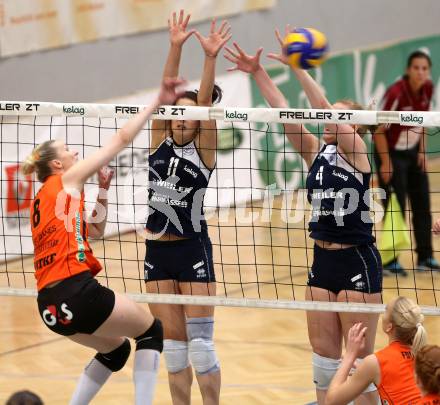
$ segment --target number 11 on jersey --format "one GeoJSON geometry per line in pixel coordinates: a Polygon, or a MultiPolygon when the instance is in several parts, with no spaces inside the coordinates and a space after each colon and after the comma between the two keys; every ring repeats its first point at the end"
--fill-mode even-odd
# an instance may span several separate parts
{"type": "Polygon", "coordinates": [[[175,176],[176,174],[176,170],[179,162],[179,158],[175,157],[171,157],[167,173],[168,176],[175,176]]]}

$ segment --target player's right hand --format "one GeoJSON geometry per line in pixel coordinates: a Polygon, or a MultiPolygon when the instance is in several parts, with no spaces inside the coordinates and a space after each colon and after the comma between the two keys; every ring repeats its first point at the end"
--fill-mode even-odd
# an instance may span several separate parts
{"type": "Polygon", "coordinates": [[[349,330],[346,345],[346,356],[353,356],[354,359],[358,357],[358,355],[365,347],[366,342],[365,333],[367,328],[360,322],[353,325],[349,330]]]}
{"type": "Polygon", "coordinates": [[[180,10],[178,20],[175,12],[173,12],[171,19],[168,19],[169,34],[171,45],[182,46],[187,39],[196,31],[194,29],[186,31],[190,18],[190,13],[185,18],[184,14],[184,10],[180,10]]]}
{"type": "Polygon", "coordinates": [[[186,83],[185,79],[179,78],[171,78],[167,77],[163,79],[159,93],[158,97],[160,105],[173,105],[176,100],[179,96],[183,95],[184,92],[180,92],[178,88],[186,83]]]}
{"type": "Polygon", "coordinates": [[[237,66],[226,69],[230,72],[239,70],[240,71],[253,74],[261,67],[260,62],[260,58],[263,48],[261,47],[258,49],[255,55],[250,55],[245,53],[241,47],[235,42],[233,44],[235,49],[228,47],[224,47],[227,52],[224,56],[225,58],[237,66]]]}

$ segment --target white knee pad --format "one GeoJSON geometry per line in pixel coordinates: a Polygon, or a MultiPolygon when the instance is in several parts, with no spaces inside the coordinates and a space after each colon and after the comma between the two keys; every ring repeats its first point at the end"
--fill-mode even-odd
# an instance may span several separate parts
{"type": "Polygon", "coordinates": [[[313,371],[313,376],[314,382],[316,389],[321,390],[327,390],[330,384],[333,377],[336,373],[342,360],[338,359],[333,359],[321,356],[317,353],[313,353],[312,357],[313,371]]]}
{"type": "Polygon", "coordinates": [[[216,372],[220,369],[213,342],[213,317],[205,317],[203,318],[188,318],[187,321],[188,349],[188,355],[191,363],[197,374],[204,374],[216,372]]]}
{"type": "Polygon", "coordinates": [[[200,338],[196,338],[189,341],[189,348],[188,353],[191,363],[195,370],[197,374],[205,374],[215,372],[219,370],[219,363],[216,354],[213,341],[200,338]]]}
{"type": "Polygon", "coordinates": [[[188,350],[188,343],[185,341],[179,341],[175,340],[165,339],[163,352],[165,359],[166,365],[168,372],[173,373],[177,373],[189,367],[188,350]]]}

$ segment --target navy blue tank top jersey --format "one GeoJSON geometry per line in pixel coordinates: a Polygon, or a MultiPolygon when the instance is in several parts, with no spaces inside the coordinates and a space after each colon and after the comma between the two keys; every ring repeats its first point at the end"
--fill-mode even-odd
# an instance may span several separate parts
{"type": "Polygon", "coordinates": [[[191,238],[207,233],[207,224],[204,217],[203,210],[204,197],[212,171],[204,165],[193,142],[182,146],[176,145],[169,136],[160,145],[156,151],[149,156],[149,171],[148,175],[149,183],[148,187],[149,199],[148,215],[146,224],[146,228],[152,233],[168,233],[179,236],[191,238]]]}
{"type": "Polygon", "coordinates": [[[309,223],[310,238],[331,242],[358,245],[373,243],[375,239],[372,234],[372,221],[369,214],[369,207],[370,195],[368,191],[371,173],[363,173],[355,169],[337,150],[337,144],[328,144],[323,146],[311,165],[306,182],[308,200],[312,207],[311,219],[309,223]]]}

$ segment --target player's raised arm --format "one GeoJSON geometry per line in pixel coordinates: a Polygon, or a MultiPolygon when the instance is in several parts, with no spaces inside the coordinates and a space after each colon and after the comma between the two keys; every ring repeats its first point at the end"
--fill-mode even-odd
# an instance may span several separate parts
{"type": "MultiPolygon", "coordinates": [[[[308,98],[312,108],[319,109],[330,109],[333,107],[326,97],[322,89],[306,70],[297,68],[290,65],[288,60],[282,49],[284,45],[281,35],[278,29],[276,29],[275,34],[281,48],[280,53],[269,53],[268,58],[279,61],[286,65],[290,66],[295,75],[303,88],[308,98]]],[[[288,24],[285,30],[286,35],[292,30],[288,24]]]]}
{"type": "MultiPolygon", "coordinates": [[[[205,58],[203,72],[199,90],[197,94],[197,106],[212,106],[213,100],[218,101],[221,99],[221,90],[215,86],[215,75],[216,63],[218,54],[231,37],[230,31],[230,27],[227,21],[223,21],[217,29],[216,24],[216,20],[212,19],[211,25],[209,34],[205,37],[197,31],[195,34],[202,47],[205,54],[205,58]]],[[[199,135],[195,141],[202,158],[209,168],[213,168],[215,165],[217,142],[216,120],[210,120],[208,121],[201,121],[199,135]]]]}
{"type": "MultiPolygon", "coordinates": [[[[324,91],[321,87],[306,70],[295,67],[290,65],[286,56],[283,51],[284,44],[280,33],[277,28],[275,33],[281,49],[280,53],[272,53],[268,54],[269,58],[279,61],[291,67],[291,68],[306,94],[312,108],[319,109],[351,109],[343,103],[331,104],[325,95],[324,91]]],[[[367,155],[367,149],[365,143],[356,131],[358,129],[346,124],[328,124],[327,126],[329,131],[337,135],[337,141],[339,146],[345,153],[350,154],[358,153],[364,155],[363,161],[360,166],[360,170],[370,170],[367,155]]],[[[290,26],[286,25],[286,35],[291,31],[290,26]]]]}
{"type": "Polygon", "coordinates": [[[66,189],[72,188],[78,190],[82,190],[83,186],[87,179],[95,173],[102,167],[106,165],[121,151],[130,144],[142,129],[154,110],[161,104],[172,104],[177,96],[176,91],[176,87],[184,83],[183,79],[170,78],[166,78],[162,83],[160,91],[158,95],[152,103],[130,120],[102,147],[85,159],[76,163],[63,173],[62,178],[63,184],[66,189]]]}
{"type": "MultiPolygon", "coordinates": [[[[185,15],[184,10],[180,10],[178,16],[175,11],[168,20],[169,40],[170,44],[167,59],[165,63],[163,74],[163,78],[177,78],[179,74],[179,69],[183,46],[188,39],[195,31],[194,29],[188,30],[188,25],[190,21],[191,14],[185,15]]],[[[153,120],[152,124],[150,148],[154,151],[166,137],[167,133],[167,125],[168,121],[164,120],[153,120]]]]}
{"type": "MultiPolygon", "coordinates": [[[[263,96],[270,106],[276,108],[288,108],[288,103],[284,96],[263,67],[260,62],[260,58],[263,51],[261,46],[254,55],[247,54],[235,41],[233,45],[235,49],[228,47],[224,49],[228,52],[223,56],[235,65],[237,65],[228,69],[229,72],[238,71],[251,74],[255,80],[263,96]]],[[[300,124],[295,126],[299,128],[300,124]]]]}
{"type": "MultiPolygon", "coordinates": [[[[263,48],[259,48],[255,55],[246,54],[238,44],[234,42],[234,49],[226,47],[227,54],[224,57],[237,66],[228,69],[228,71],[240,71],[251,74],[265,99],[271,107],[278,108],[288,108],[288,103],[283,94],[275,84],[261,64],[260,59],[263,48]]],[[[286,135],[294,148],[298,151],[309,166],[314,155],[318,152],[319,146],[319,140],[313,135],[301,124],[285,124],[284,126],[286,135]]]]}

